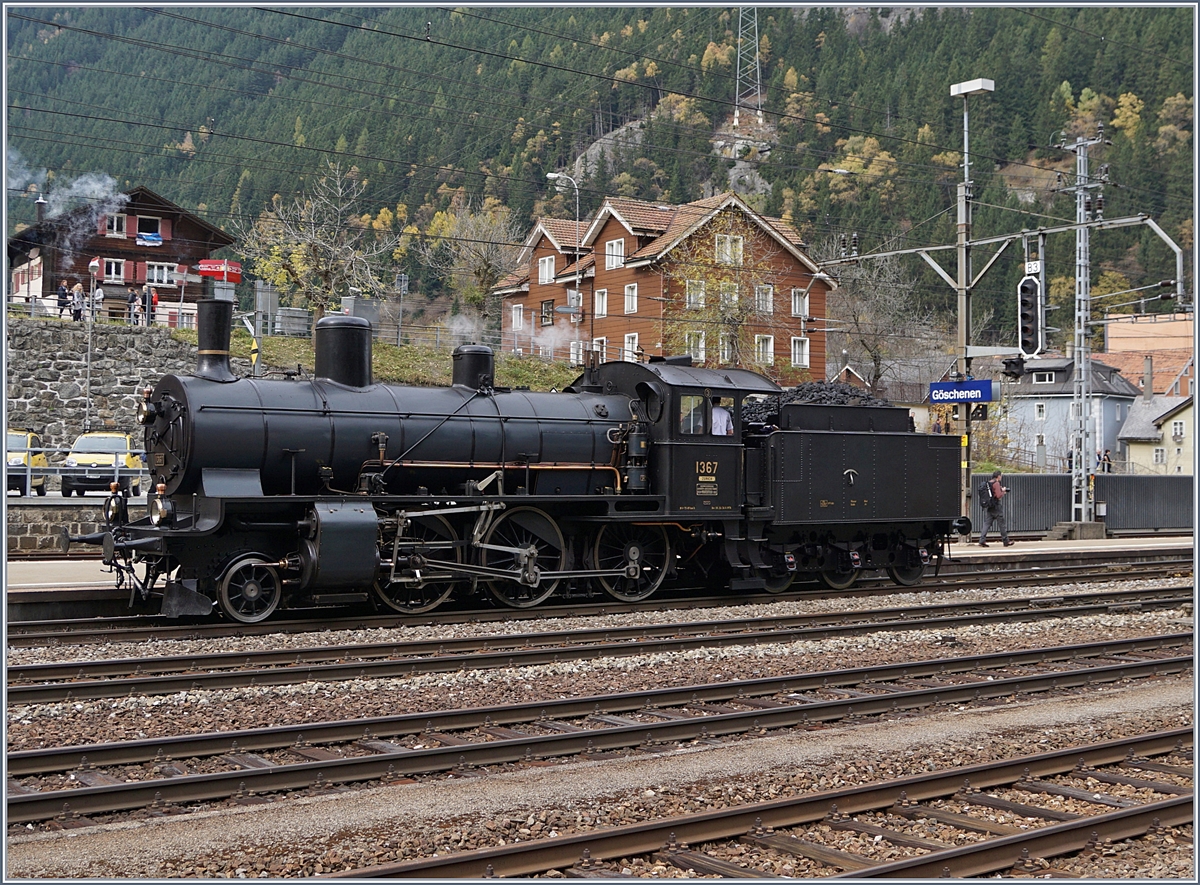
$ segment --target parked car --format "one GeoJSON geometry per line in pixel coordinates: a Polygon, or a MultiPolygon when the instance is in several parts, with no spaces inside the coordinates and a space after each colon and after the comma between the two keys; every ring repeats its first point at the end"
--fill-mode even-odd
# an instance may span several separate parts
{"type": "Polygon", "coordinates": [[[45,451],[37,451],[43,447],[40,437],[32,431],[21,429],[8,429],[6,437],[6,452],[7,476],[6,491],[16,489],[23,496],[30,494],[30,484],[39,496],[44,496],[47,492],[47,479],[45,474],[30,473],[29,468],[48,467],[48,460],[45,451]]]}
{"type": "Polygon", "coordinates": [[[86,490],[108,491],[115,478],[122,490],[130,491],[133,496],[141,496],[141,477],[114,476],[116,467],[139,470],[144,468],[143,453],[134,448],[130,434],[115,432],[90,432],[79,435],[64,462],[64,467],[70,469],[62,474],[62,495],[68,497],[74,492],[82,496],[86,490]]]}

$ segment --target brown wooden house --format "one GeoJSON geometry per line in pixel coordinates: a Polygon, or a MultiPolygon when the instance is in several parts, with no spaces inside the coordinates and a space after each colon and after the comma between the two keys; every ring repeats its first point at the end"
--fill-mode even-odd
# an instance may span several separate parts
{"type": "Polygon", "coordinates": [[[8,239],[8,257],[11,274],[10,301],[30,304],[32,315],[58,315],[56,290],[61,281],[69,288],[79,282],[89,292],[94,282],[104,288],[104,313],[111,317],[126,316],[128,287],[149,284],[159,293],[158,323],[188,324],[187,317],[194,315],[194,301],[204,293],[194,271],[198,261],[235,242],[235,238],[199,217],[174,204],[145,187],[137,187],[115,199],[111,207],[84,206],[38,222],[8,239]]]}
{"type": "Polygon", "coordinates": [[[538,220],[526,241],[527,262],[496,288],[505,303],[501,330],[504,349],[569,359],[579,364],[588,350],[600,352],[604,359],[640,360],[650,355],[691,354],[696,365],[746,367],[789,383],[825,377],[825,339],[823,330],[826,296],[835,284],[808,255],[798,233],[783,221],[759,215],[734,193],[727,193],[684,205],[669,205],[616,197],[606,199],[594,217],[580,225],[577,243],[575,220],[549,219],[538,220]]]}

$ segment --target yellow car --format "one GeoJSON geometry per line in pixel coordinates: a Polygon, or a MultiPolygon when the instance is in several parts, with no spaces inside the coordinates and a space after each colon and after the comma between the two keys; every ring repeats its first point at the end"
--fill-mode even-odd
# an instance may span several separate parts
{"type": "Polygon", "coordinates": [[[6,491],[16,489],[23,496],[30,494],[30,484],[39,496],[43,496],[47,493],[46,475],[34,472],[30,472],[29,468],[48,467],[48,460],[44,451],[37,451],[42,448],[41,438],[36,433],[21,429],[9,429],[7,433],[6,450],[7,476],[6,491]]]}
{"type": "Polygon", "coordinates": [[[130,434],[115,432],[88,432],[77,438],[64,462],[65,471],[62,476],[62,495],[68,497],[74,492],[83,497],[85,490],[108,491],[112,482],[118,481],[122,490],[130,491],[134,497],[141,495],[141,477],[125,475],[116,476],[117,468],[140,470],[144,467],[142,453],[134,448],[130,434]]]}

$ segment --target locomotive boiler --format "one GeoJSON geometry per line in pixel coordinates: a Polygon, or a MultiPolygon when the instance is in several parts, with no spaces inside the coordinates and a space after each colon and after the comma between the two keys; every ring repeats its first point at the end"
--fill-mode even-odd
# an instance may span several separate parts
{"type": "Polygon", "coordinates": [[[71,540],[103,545],[105,561],[145,599],[161,594],[164,615],[208,614],[216,606],[226,617],[246,623],[264,620],[278,609],[366,600],[407,614],[429,611],[450,598],[480,592],[514,609],[534,606],[558,591],[573,598],[602,592],[624,601],[643,600],[666,583],[783,591],[800,575],[819,577],[829,587],[849,587],[863,569],[885,569],[898,584],[914,584],[953,530],[970,530],[960,514],[957,439],[909,432],[904,409],[791,405],[779,407],[770,426],[742,421],[739,407],[750,398],[777,398],[779,386],[752,371],[693,368],[687,358],[592,364],[561,394],[496,387],[491,350],[470,344],[454,351],[452,384],[446,388],[376,384],[371,377],[371,327],[364,319],[331,315],[316,323],[313,377],[238,378],[228,364],[232,303],[208,299],[198,303],[198,364],[191,376],[165,375],[139,405],[152,486],[146,518],[128,520],[126,498],[117,490],[106,504],[107,530],[71,540]],[[734,434],[712,434],[714,398],[732,405],[734,434]]]}

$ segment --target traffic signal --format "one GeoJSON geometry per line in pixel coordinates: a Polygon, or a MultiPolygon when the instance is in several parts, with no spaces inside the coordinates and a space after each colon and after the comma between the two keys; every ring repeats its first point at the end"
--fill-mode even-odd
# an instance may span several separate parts
{"type": "Polygon", "coordinates": [[[1026,276],[1018,284],[1018,316],[1019,348],[1023,356],[1030,357],[1037,355],[1043,349],[1044,331],[1044,316],[1042,308],[1041,289],[1039,278],[1026,276]]]}

